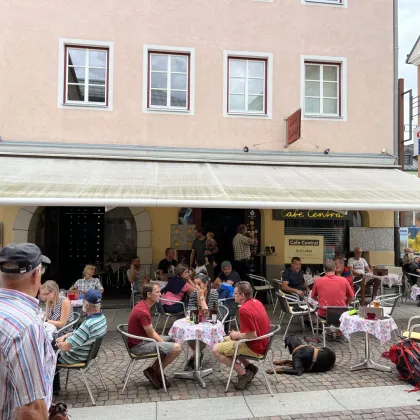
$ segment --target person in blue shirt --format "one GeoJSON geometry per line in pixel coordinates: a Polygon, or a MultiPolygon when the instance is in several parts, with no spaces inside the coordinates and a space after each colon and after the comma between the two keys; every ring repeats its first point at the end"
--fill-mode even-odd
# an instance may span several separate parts
{"type": "Polygon", "coordinates": [[[303,299],[305,292],[309,293],[309,289],[306,284],[304,279],[303,272],[301,269],[301,259],[298,257],[293,257],[291,261],[291,267],[287,269],[283,272],[282,281],[281,287],[283,292],[287,293],[291,293],[298,294],[303,299]]]}

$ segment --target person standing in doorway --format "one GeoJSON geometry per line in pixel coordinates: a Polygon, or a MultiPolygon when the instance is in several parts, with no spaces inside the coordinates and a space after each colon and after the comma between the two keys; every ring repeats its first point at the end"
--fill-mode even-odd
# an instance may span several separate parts
{"type": "Polygon", "coordinates": [[[135,293],[141,293],[142,288],[144,284],[150,282],[150,277],[147,273],[145,268],[141,265],[140,258],[136,256],[132,258],[132,263],[129,270],[127,270],[127,277],[129,281],[132,285],[135,293]]]}
{"type": "Polygon", "coordinates": [[[172,248],[167,248],[165,251],[165,258],[160,261],[158,267],[159,272],[160,270],[160,275],[163,276],[163,274],[168,274],[170,270],[171,271],[174,272],[176,266],[178,265],[177,260],[175,260],[175,250],[172,248]]]}
{"type": "Polygon", "coordinates": [[[206,240],[206,239],[201,228],[195,228],[194,233],[196,238],[193,242],[192,247],[192,251],[190,257],[190,266],[192,269],[195,265],[197,266],[201,266],[205,265],[206,240]]]}
{"type": "Polygon", "coordinates": [[[45,270],[44,264],[51,264],[50,260],[41,254],[40,250],[35,244],[27,243],[8,245],[0,251],[0,310],[0,419],[48,419],[48,410],[51,404],[53,379],[55,370],[55,354],[44,327],[43,323],[38,314],[39,302],[35,297],[38,293],[41,283],[41,277],[45,270]]]}
{"type": "Polygon", "coordinates": [[[252,231],[248,234],[246,225],[242,224],[238,226],[238,232],[233,239],[232,243],[233,247],[234,255],[234,267],[237,272],[242,280],[246,280],[249,269],[249,265],[251,257],[251,245],[256,245],[257,241],[254,235],[254,232],[252,231]]]}

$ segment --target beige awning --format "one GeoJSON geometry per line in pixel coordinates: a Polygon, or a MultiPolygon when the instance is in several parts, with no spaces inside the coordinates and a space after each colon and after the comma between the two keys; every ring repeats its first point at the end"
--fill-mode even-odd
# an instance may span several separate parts
{"type": "Polygon", "coordinates": [[[367,210],[420,210],[420,180],[395,168],[370,168],[294,166],[202,163],[99,160],[92,159],[0,157],[0,205],[128,206],[252,208],[289,208],[312,209],[367,210]]]}

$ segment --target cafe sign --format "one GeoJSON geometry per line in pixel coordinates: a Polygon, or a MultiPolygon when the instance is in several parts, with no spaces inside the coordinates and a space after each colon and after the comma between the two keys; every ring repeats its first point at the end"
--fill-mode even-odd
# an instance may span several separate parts
{"type": "Polygon", "coordinates": [[[285,235],[284,254],[285,262],[289,264],[293,257],[298,257],[301,259],[303,264],[323,264],[324,252],[324,236],[306,235],[285,235]]]}
{"type": "Polygon", "coordinates": [[[327,210],[307,210],[287,209],[282,210],[273,210],[273,220],[298,219],[304,219],[327,220],[348,220],[352,218],[352,214],[350,211],[346,214],[337,211],[327,210]]]}

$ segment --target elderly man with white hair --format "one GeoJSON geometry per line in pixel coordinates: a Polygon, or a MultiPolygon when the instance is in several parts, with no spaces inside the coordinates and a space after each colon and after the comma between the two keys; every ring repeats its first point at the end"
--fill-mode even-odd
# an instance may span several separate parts
{"type": "Polygon", "coordinates": [[[41,284],[41,277],[45,270],[42,264],[51,264],[50,260],[41,254],[40,250],[35,244],[27,243],[8,245],[0,251],[0,387],[0,419],[16,418],[21,419],[47,419],[52,396],[52,388],[55,366],[55,354],[47,335],[42,320],[38,317],[39,302],[36,298],[41,284]]]}
{"type": "Polygon", "coordinates": [[[349,258],[348,263],[348,268],[351,269],[355,280],[362,279],[361,284],[361,305],[366,307],[365,297],[366,285],[373,285],[372,300],[377,296],[379,288],[381,284],[380,279],[375,277],[370,280],[366,282],[364,275],[366,273],[370,273],[371,271],[369,265],[366,260],[362,256],[362,250],[359,246],[354,249],[354,257],[349,258]]]}

